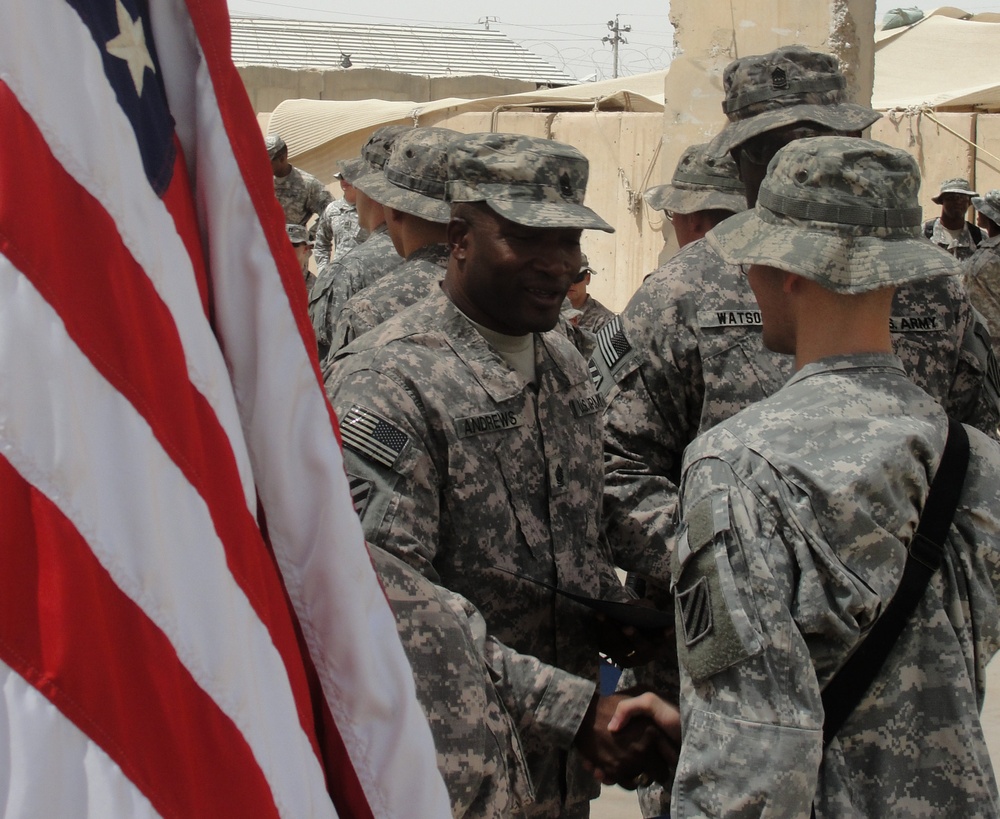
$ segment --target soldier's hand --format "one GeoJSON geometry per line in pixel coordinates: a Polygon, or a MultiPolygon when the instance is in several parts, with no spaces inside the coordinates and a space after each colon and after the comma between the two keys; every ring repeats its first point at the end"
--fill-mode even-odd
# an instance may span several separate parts
{"type": "Polygon", "coordinates": [[[584,766],[601,782],[633,787],[666,774],[670,768],[670,763],[663,755],[662,732],[649,716],[634,714],[613,733],[608,727],[620,703],[629,698],[625,695],[616,694],[606,697],[595,696],[578,732],[575,744],[585,759],[584,766]]]}

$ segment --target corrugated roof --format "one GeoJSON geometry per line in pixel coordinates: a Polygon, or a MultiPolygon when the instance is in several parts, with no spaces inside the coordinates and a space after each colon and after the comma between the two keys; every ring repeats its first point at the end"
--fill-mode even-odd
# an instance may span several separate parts
{"type": "Polygon", "coordinates": [[[265,66],[292,69],[339,69],[346,54],[354,67],[377,68],[428,77],[484,75],[558,86],[577,83],[574,78],[518,44],[499,31],[492,30],[317,22],[234,16],[231,20],[233,60],[237,66],[265,66]]]}

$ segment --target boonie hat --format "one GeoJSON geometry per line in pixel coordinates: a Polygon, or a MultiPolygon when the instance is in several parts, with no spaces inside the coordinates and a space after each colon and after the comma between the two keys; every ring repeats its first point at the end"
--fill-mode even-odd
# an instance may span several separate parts
{"type": "Polygon", "coordinates": [[[1000,225],[1000,189],[993,189],[982,195],[973,197],[972,204],[976,211],[984,215],[998,225],[1000,225]]]}
{"type": "Polygon", "coordinates": [[[735,163],[728,154],[717,157],[708,152],[708,143],[689,146],[683,153],[674,172],[671,183],[650,188],[644,194],[645,201],[654,209],[688,214],[706,210],[720,209],[736,213],[747,209],[745,192],[735,163]]]}
{"type": "Polygon", "coordinates": [[[275,135],[270,135],[265,138],[265,144],[270,159],[274,159],[283,149],[288,148],[281,136],[274,134],[275,135]]]}
{"type": "Polygon", "coordinates": [[[411,125],[388,125],[377,129],[361,149],[361,156],[369,165],[369,171],[380,171],[387,161],[397,137],[401,134],[412,129],[411,125]]]}
{"type": "Polygon", "coordinates": [[[614,228],[583,203],[589,171],[589,163],[584,155],[571,146],[548,139],[503,133],[484,133],[462,136],[449,148],[447,200],[451,202],[483,202],[495,212],[515,223],[530,227],[592,229],[614,232],[614,228]]]}
{"type": "Polygon", "coordinates": [[[862,131],[879,119],[881,114],[871,109],[847,101],[845,76],[840,69],[836,57],[797,45],[780,47],[767,54],[741,58],[730,63],[724,71],[723,82],[725,97],[723,108],[730,122],[710,143],[710,152],[717,156],[723,155],[757,135],[799,122],[814,123],[836,131],[862,131]]]}
{"type": "Polygon", "coordinates": [[[451,129],[428,127],[410,129],[396,139],[390,155],[381,172],[367,174],[356,181],[356,187],[378,203],[432,222],[447,223],[450,218],[450,205],[443,200],[448,179],[447,160],[447,147],[461,134],[451,129]]]}
{"type": "Polygon", "coordinates": [[[307,244],[312,247],[315,243],[310,239],[307,228],[305,226],[297,224],[286,224],[286,230],[288,237],[293,244],[307,244]]]}
{"type": "Polygon", "coordinates": [[[970,197],[978,196],[978,193],[972,189],[968,181],[963,178],[950,178],[942,183],[938,196],[932,197],[932,201],[937,204],[941,204],[942,198],[944,194],[956,193],[970,197]]]}
{"type": "Polygon", "coordinates": [[[341,160],[337,162],[339,177],[351,184],[369,171],[369,166],[367,162],[359,156],[351,159],[341,160]]]}
{"type": "Polygon", "coordinates": [[[859,293],[939,275],[959,273],[962,265],[952,256],[923,238],[918,197],[920,178],[917,163],[909,153],[872,140],[834,135],[796,140],[778,151],[760,188],[756,207],[725,220],[707,233],[707,239],[727,263],[765,265],[800,275],[838,293],[859,293]]]}

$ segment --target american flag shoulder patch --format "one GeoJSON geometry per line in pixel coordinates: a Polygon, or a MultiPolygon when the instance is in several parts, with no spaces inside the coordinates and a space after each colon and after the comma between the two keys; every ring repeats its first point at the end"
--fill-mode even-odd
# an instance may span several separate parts
{"type": "Polygon", "coordinates": [[[386,467],[392,468],[409,443],[409,436],[396,426],[376,413],[366,408],[353,406],[341,421],[341,433],[344,444],[359,454],[386,467]]]}
{"type": "Polygon", "coordinates": [[[620,316],[615,316],[596,333],[597,349],[609,370],[613,372],[618,365],[632,349],[624,330],[620,316]]]}

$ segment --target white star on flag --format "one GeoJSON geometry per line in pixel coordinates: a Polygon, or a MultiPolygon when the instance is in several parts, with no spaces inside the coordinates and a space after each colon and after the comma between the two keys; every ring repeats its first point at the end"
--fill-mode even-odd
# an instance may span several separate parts
{"type": "Polygon", "coordinates": [[[141,19],[133,20],[121,0],[117,0],[116,5],[117,16],[120,33],[106,44],[108,53],[127,62],[138,97],[142,95],[145,68],[155,71],[154,64],[147,48],[141,19]]]}

